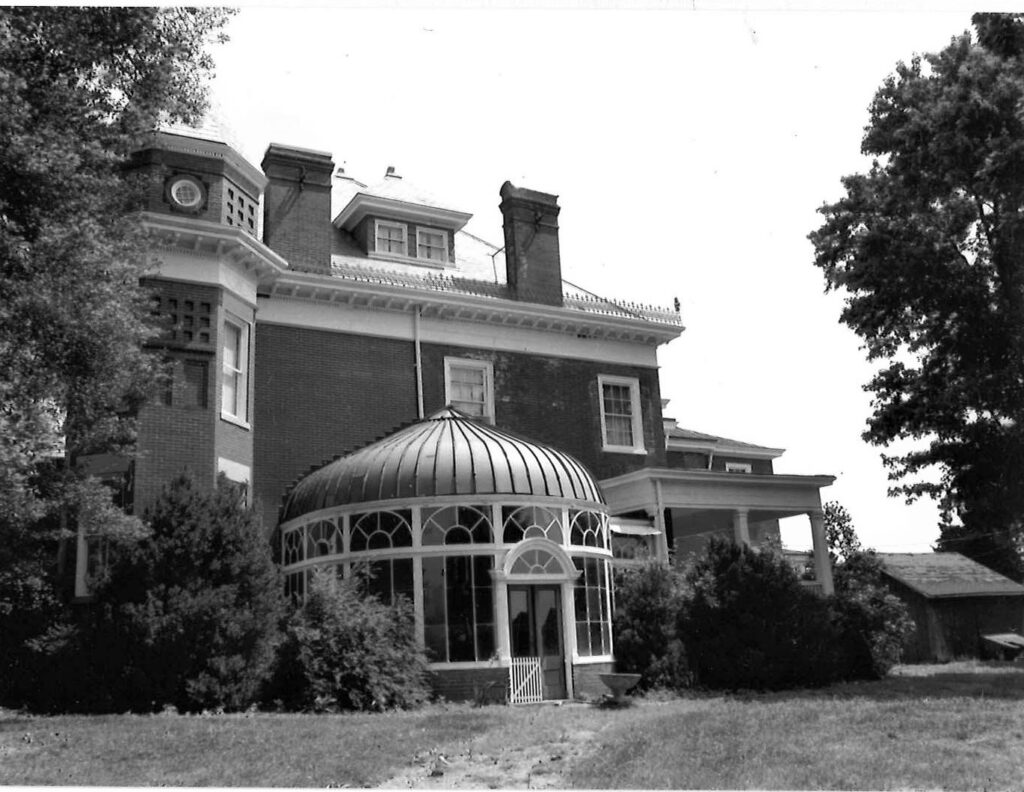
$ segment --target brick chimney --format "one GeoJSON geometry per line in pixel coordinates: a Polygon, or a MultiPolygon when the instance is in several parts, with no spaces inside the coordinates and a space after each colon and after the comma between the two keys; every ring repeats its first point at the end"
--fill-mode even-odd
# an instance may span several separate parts
{"type": "Polygon", "coordinates": [[[506,181],[499,191],[502,199],[500,207],[503,217],[507,279],[513,298],[522,301],[561,306],[563,302],[557,220],[560,209],[557,203],[557,196],[517,187],[506,181]]]}
{"type": "Polygon", "coordinates": [[[330,154],[272,143],[267,149],[261,166],[269,181],[264,194],[264,242],[287,260],[293,269],[308,271],[329,272],[333,229],[331,222],[331,188],[334,165],[330,154]]]}

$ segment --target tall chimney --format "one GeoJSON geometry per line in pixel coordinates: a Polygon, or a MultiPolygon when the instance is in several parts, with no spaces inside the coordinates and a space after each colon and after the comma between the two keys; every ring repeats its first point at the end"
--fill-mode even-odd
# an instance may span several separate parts
{"type": "Polygon", "coordinates": [[[500,207],[503,217],[507,281],[514,299],[559,306],[563,304],[557,218],[560,210],[557,201],[557,196],[514,186],[506,180],[499,193],[502,199],[500,207]]]}
{"type": "Polygon", "coordinates": [[[335,168],[331,155],[327,153],[272,143],[267,150],[261,166],[269,181],[264,194],[264,242],[288,261],[292,268],[307,271],[330,272],[332,230],[331,219],[331,178],[335,168]]]}

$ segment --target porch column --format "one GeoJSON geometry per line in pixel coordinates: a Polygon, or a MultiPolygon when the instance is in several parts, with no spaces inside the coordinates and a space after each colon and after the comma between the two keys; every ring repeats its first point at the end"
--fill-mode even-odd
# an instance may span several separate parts
{"type": "Polygon", "coordinates": [[[511,656],[509,632],[508,595],[508,585],[506,579],[494,578],[495,614],[496,619],[495,628],[497,653],[500,665],[506,667],[511,665],[511,656]]]}
{"type": "Polygon", "coordinates": [[[815,568],[815,577],[825,595],[830,595],[834,593],[831,564],[828,549],[825,531],[823,510],[811,510],[808,514],[811,527],[815,568]]]}
{"type": "Polygon", "coordinates": [[[736,544],[750,547],[750,538],[748,520],[748,509],[738,509],[733,512],[733,522],[734,540],[736,544]]]}
{"type": "Polygon", "coordinates": [[[655,504],[654,527],[661,533],[655,538],[657,545],[657,557],[660,561],[667,562],[669,558],[669,550],[667,540],[667,534],[665,520],[665,508],[662,493],[661,481],[655,480],[654,484],[655,488],[655,504]]]}

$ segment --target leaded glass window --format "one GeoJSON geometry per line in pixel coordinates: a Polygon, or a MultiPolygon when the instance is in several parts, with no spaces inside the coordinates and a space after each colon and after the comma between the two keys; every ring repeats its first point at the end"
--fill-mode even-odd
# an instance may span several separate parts
{"type": "Polygon", "coordinates": [[[507,506],[502,508],[503,528],[503,542],[508,543],[517,543],[522,540],[535,537],[548,539],[557,544],[562,544],[562,535],[560,515],[560,511],[538,506],[529,506],[517,507],[507,506]]]}

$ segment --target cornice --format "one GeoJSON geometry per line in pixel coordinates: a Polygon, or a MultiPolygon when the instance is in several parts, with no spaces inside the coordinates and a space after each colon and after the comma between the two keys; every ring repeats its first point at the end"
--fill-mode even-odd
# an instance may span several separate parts
{"type": "Polygon", "coordinates": [[[364,193],[357,193],[333,221],[335,228],[351,230],[367,215],[380,215],[386,217],[396,217],[433,224],[452,231],[458,231],[471,219],[472,215],[464,212],[412,203],[396,199],[371,195],[364,193]]]}
{"type": "Polygon", "coordinates": [[[278,276],[261,291],[261,296],[278,297],[322,303],[339,304],[359,309],[393,311],[411,313],[419,309],[422,317],[526,328],[554,333],[656,345],[669,342],[679,336],[684,329],[678,324],[663,324],[639,318],[594,314],[568,308],[516,301],[488,296],[436,290],[412,286],[332,279],[317,274],[289,271],[278,276]]]}
{"type": "Polygon", "coordinates": [[[797,488],[819,488],[832,485],[836,481],[836,476],[826,475],[766,474],[729,473],[714,471],[652,467],[638,469],[622,475],[602,480],[599,483],[602,489],[610,488],[635,482],[654,481],[703,484],[714,483],[734,486],[738,485],[760,487],[797,488]]]}
{"type": "Polygon", "coordinates": [[[220,260],[228,260],[240,265],[246,272],[254,275],[261,288],[288,271],[288,262],[250,234],[237,227],[232,227],[213,222],[148,212],[144,212],[139,216],[143,226],[152,238],[161,246],[205,256],[214,256],[220,260]]]}
{"type": "Polygon", "coordinates": [[[267,185],[267,177],[232,147],[224,142],[163,131],[156,131],[145,148],[155,148],[165,151],[201,156],[221,160],[251,181],[256,193],[260,193],[267,185]]]}

